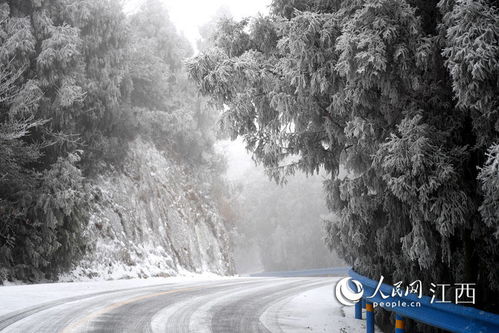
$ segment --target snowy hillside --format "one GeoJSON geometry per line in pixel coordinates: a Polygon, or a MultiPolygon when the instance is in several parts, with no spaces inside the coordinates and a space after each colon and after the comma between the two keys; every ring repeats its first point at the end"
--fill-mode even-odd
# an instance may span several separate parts
{"type": "Polygon", "coordinates": [[[184,271],[197,272],[211,272],[224,275],[234,272],[227,230],[209,196],[200,187],[201,181],[180,161],[168,157],[166,153],[158,151],[151,143],[138,139],[131,143],[130,150],[122,171],[110,170],[95,180],[95,201],[92,214],[85,235],[89,240],[89,251],[77,268],[68,274],[61,276],[62,280],[79,280],[89,278],[99,278],[111,279],[159,276],[172,276],[184,271]]]}

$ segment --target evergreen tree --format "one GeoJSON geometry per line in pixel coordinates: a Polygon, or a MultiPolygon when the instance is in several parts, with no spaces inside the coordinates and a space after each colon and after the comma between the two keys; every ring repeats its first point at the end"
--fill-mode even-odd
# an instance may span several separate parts
{"type": "Polygon", "coordinates": [[[133,15],[130,20],[132,40],[130,70],[133,87],[131,101],[137,120],[140,134],[149,138],[156,143],[158,148],[181,156],[196,166],[204,165],[219,164],[213,152],[214,136],[213,129],[216,116],[211,111],[205,100],[199,96],[194,85],[188,78],[182,60],[192,55],[192,49],[186,38],[177,32],[161,2],[157,0],[148,0],[143,5],[140,11],[133,15]]]}
{"type": "Polygon", "coordinates": [[[2,89],[0,128],[2,134],[1,183],[0,212],[1,216],[0,243],[2,278],[15,278],[27,280],[56,277],[59,272],[68,268],[84,252],[86,243],[81,233],[87,223],[90,195],[83,176],[81,158],[89,165],[99,147],[111,137],[115,119],[119,119],[120,83],[124,75],[123,56],[124,24],[120,8],[115,1],[37,1],[3,1],[0,5],[0,61],[2,89]]]}
{"type": "Polygon", "coordinates": [[[189,60],[188,69],[201,91],[226,110],[220,124],[233,137],[242,136],[255,159],[265,166],[270,176],[279,181],[298,170],[313,174],[323,168],[331,177],[324,184],[328,207],[340,217],[326,222],[326,241],[356,270],[375,279],[384,274],[387,282],[423,280],[428,287],[431,282],[477,282],[480,307],[491,306],[499,293],[499,272],[489,270],[499,262],[497,211],[497,143],[499,139],[498,96],[498,9],[489,1],[442,1],[437,4],[424,1],[373,0],[351,1],[276,1],[269,17],[230,23],[230,30],[223,21],[219,26],[216,46],[189,60]],[[268,37],[264,49],[259,39],[268,37]],[[343,166],[348,171],[346,176],[339,173],[343,166]],[[273,33],[257,33],[264,29],[273,33]]]}
{"type": "Polygon", "coordinates": [[[45,278],[56,278],[60,272],[71,268],[85,251],[88,243],[83,234],[87,224],[94,200],[92,186],[93,177],[112,165],[118,171],[128,152],[128,141],[139,135],[155,142],[159,148],[193,167],[193,173],[200,173],[212,182],[219,181],[214,171],[223,165],[213,149],[214,137],[212,129],[215,117],[188,78],[182,62],[192,51],[186,39],[176,31],[160,1],[152,0],[145,2],[142,10],[130,17],[126,17],[118,0],[0,0],[0,281],[14,278],[33,281],[45,278]]]}

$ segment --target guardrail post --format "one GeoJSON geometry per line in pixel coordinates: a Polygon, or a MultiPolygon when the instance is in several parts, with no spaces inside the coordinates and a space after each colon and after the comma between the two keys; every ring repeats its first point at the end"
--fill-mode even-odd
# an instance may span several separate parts
{"type": "Polygon", "coordinates": [[[398,314],[396,314],[396,320],[395,329],[395,333],[405,333],[405,321],[404,317],[403,317],[398,314]]]}
{"type": "Polygon", "coordinates": [[[374,313],[373,304],[369,302],[366,302],[366,332],[369,333],[374,333],[374,313]]]}
{"type": "Polygon", "coordinates": [[[355,319],[362,319],[362,299],[355,303],[355,319]]]}

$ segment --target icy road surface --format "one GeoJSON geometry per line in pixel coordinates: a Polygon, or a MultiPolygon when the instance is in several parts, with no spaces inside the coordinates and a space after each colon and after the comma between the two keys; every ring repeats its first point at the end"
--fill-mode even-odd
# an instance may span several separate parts
{"type": "Polygon", "coordinates": [[[0,332],[36,333],[100,332],[217,332],[224,333],[249,332],[361,332],[365,330],[364,321],[353,320],[353,308],[340,306],[333,297],[334,286],[338,278],[328,277],[294,277],[286,278],[264,277],[249,277],[245,278],[171,279],[128,280],[101,282],[66,283],[0,287],[0,332]]]}

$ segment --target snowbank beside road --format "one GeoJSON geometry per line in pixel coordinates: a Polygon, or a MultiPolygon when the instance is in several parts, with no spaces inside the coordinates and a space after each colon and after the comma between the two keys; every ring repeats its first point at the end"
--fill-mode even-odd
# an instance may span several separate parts
{"type": "MultiPolygon", "coordinates": [[[[342,305],[335,299],[334,292],[334,284],[327,286],[313,289],[290,298],[285,299],[269,307],[261,316],[260,321],[272,332],[300,333],[307,332],[356,333],[364,333],[366,329],[365,326],[365,320],[354,320],[354,307],[346,307],[342,305]]],[[[380,332],[376,328],[376,332],[380,332]]]]}

